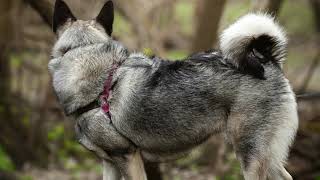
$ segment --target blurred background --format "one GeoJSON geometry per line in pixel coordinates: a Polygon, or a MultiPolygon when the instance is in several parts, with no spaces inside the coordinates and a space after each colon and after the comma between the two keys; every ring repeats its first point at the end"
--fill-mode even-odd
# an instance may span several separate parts
{"type": "MultiPolygon", "coordinates": [[[[287,169],[293,175],[294,179],[305,180],[320,180],[320,42],[320,0],[129,0],[114,0],[116,7],[116,16],[113,35],[131,50],[141,51],[150,56],[154,54],[168,59],[181,59],[193,52],[205,50],[216,47],[216,43],[219,32],[242,15],[254,11],[260,11],[272,13],[287,30],[290,39],[288,55],[284,70],[298,96],[300,123],[298,135],[291,151],[287,169]]],[[[55,37],[51,30],[53,8],[54,0],[1,0],[0,5],[0,160],[0,180],[20,179],[25,180],[79,180],[92,180],[101,179],[102,175],[100,160],[80,146],[75,140],[73,131],[74,121],[65,117],[58,104],[53,93],[47,68],[50,53],[55,37]]],[[[148,177],[152,180],[194,180],[221,179],[232,180],[243,179],[240,171],[240,167],[230,146],[224,143],[223,138],[219,136],[215,136],[196,150],[189,156],[180,160],[164,164],[147,164],[148,177]]],[[[105,1],[101,0],[66,0],[76,17],[83,19],[91,19],[96,16],[105,1]]]]}

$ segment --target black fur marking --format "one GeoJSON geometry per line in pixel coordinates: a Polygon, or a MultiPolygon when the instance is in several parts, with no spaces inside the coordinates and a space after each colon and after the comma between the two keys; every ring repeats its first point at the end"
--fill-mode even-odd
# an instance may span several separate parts
{"type": "Polygon", "coordinates": [[[256,57],[253,53],[249,53],[248,55],[247,53],[246,61],[242,61],[244,62],[239,66],[242,68],[247,71],[247,73],[252,75],[260,79],[264,80],[266,79],[264,75],[265,71],[264,68],[261,63],[259,58],[256,57]]]}
{"type": "Polygon", "coordinates": [[[264,63],[270,61],[275,61],[275,57],[273,55],[274,50],[275,52],[275,48],[278,43],[273,37],[266,35],[262,35],[252,41],[248,48],[249,51],[253,51],[253,49],[254,49],[260,53],[263,57],[264,58],[259,58],[260,60],[260,62],[264,63]]]}
{"type": "Polygon", "coordinates": [[[175,61],[161,60],[161,63],[159,68],[158,71],[156,71],[148,82],[147,86],[150,87],[155,87],[160,83],[161,77],[167,74],[171,74],[179,69],[183,64],[181,61],[175,61]]]}
{"type": "Polygon", "coordinates": [[[217,58],[221,58],[221,52],[214,49],[210,49],[202,52],[195,53],[189,56],[187,59],[198,60],[215,60],[217,58]]]}
{"type": "Polygon", "coordinates": [[[169,60],[165,60],[154,56],[153,60],[156,61],[160,62],[159,67],[159,68],[152,76],[148,81],[146,85],[148,87],[155,87],[159,85],[163,79],[164,76],[167,81],[171,81],[173,80],[169,77],[176,76],[182,77],[185,76],[192,76],[192,74],[199,73],[195,70],[194,66],[211,66],[216,63],[221,64],[222,58],[221,54],[220,52],[213,49],[211,50],[205,51],[203,52],[195,53],[187,57],[186,59],[173,61],[169,60]],[[182,72],[181,69],[186,70],[188,70],[182,72]]]}
{"type": "Polygon", "coordinates": [[[81,107],[74,111],[70,113],[66,114],[66,116],[68,116],[72,115],[76,117],[78,117],[84,113],[88,112],[89,111],[94,109],[99,108],[101,107],[100,102],[99,104],[98,100],[96,100],[87,105],[83,107],[81,107]]]}
{"type": "Polygon", "coordinates": [[[54,6],[53,24],[52,28],[54,33],[56,33],[59,27],[60,27],[65,24],[68,20],[75,21],[77,21],[76,20],[75,16],[74,16],[69,8],[65,2],[61,0],[56,0],[55,7],[54,6]]]}
{"type": "Polygon", "coordinates": [[[275,64],[279,65],[278,59],[279,61],[285,53],[286,52],[281,52],[280,46],[278,41],[272,37],[268,35],[262,35],[257,38],[252,39],[251,42],[246,49],[239,63],[239,69],[243,72],[252,75],[257,78],[264,80],[266,79],[264,73],[265,75],[265,71],[263,65],[264,64],[271,61],[275,64]],[[274,55],[275,53],[273,52],[277,52],[278,56],[274,55]]]}
{"type": "Polygon", "coordinates": [[[114,6],[112,1],[107,1],[101,10],[99,14],[96,19],[97,22],[101,24],[104,28],[106,32],[110,37],[111,35],[113,30],[114,14],[114,6]]]}

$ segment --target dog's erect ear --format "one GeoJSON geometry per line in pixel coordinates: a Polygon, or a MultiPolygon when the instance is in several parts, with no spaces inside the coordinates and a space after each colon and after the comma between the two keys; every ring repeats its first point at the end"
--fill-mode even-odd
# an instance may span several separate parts
{"type": "Polygon", "coordinates": [[[101,10],[99,14],[96,19],[97,22],[103,26],[106,32],[109,36],[111,36],[113,27],[114,15],[114,9],[113,2],[111,1],[107,1],[101,10]]]}
{"type": "Polygon", "coordinates": [[[53,20],[53,24],[52,29],[53,27],[53,32],[56,33],[59,27],[60,27],[65,24],[68,20],[75,21],[76,21],[76,19],[67,5],[64,1],[60,0],[56,0],[56,1],[54,9],[53,20]]]}

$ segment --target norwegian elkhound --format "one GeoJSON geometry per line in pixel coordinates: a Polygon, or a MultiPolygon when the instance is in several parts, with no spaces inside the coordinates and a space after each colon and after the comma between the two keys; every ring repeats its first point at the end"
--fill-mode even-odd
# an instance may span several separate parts
{"type": "Polygon", "coordinates": [[[215,133],[221,132],[225,134],[226,140],[232,144],[242,168],[245,180],[282,179],[292,179],[284,167],[288,155],[289,147],[292,143],[298,127],[298,121],[295,96],[282,70],[282,64],[286,54],[287,38],[282,28],[275,22],[273,17],[265,14],[249,14],[242,17],[223,32],[220,37],[220,50],[212,50],[194,54],[181,61],[169,61],[158,58],[149,58],[140,53],[131,53],[127,48],[111,38],[114,15],[113,2],[107,1],[96,19],[87,21],[77,20],[62,0],[57,0],[55,5],[53,29],[58,38],[53,50],[49,68],[53,78],[53,86],[59,100],[67,115],[73,116],[77,121],[76,131],[80,142],[105,160],[105,166],[109,167],[110,173],[104,178],[117,179],[123,177],[127,179],[145,179],[141,156],[144,160],[155,161],[163,161],[178,158],[206,140],[215,133]]]}

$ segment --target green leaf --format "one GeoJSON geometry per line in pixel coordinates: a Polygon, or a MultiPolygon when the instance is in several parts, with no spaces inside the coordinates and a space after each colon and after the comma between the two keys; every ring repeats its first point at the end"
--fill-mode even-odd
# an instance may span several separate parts
{"type": "Polygon", "coordinates": [[[154,55],[154,53],[152,49],[150,48],[143,48],[143,54],[149,57],[155,56],[154,55]]]}

